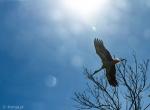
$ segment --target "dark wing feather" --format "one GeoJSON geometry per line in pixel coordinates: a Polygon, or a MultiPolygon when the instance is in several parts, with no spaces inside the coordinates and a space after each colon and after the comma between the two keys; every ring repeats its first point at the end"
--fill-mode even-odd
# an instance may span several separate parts
{"type": "Polygon", "coordinates": [[[96,51],[96,53],[99,55],[103,62],[106,61],[112,61],[113,60],[110,53],[109,52],[105,47],[103,44],[103,41],[98,39],[96,39],[94,40],[94,44],[96,51]]]}
{"type": "Polygon", "coordinates": [[[116,79],[116,70],[115,65],[113,65],[108,69],[106,69],[106,76],[108,80],[109,84],[115,87],[118,86],[118,83],[116,79]]]}
{"type": "MultiPolygon", "coordinates": [[[[100,57],[101,58],[103,63],[105,62],[109,62],[113,61],[112,57],[108,50],[107,50],[103,44],[103,41],[98,39],[95,39],[94,42],[95,47],[96,51],[96,52],[100,57]]],[[[114,87],[118,85],[116,78],[116,70],[115,65],[105,65],[106,71],[106,76],[110,85],[114,86],[114,87]]]]}

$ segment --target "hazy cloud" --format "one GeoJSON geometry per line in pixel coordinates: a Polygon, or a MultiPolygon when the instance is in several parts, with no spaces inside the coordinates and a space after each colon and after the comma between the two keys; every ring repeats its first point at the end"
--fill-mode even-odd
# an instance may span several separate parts
{"type": "Polygon", "coordinates": [[[146,29],[144,32],[144,38],[146,39],[150,39],[150,29],[146,29]]]}
{"type": "Polygon", "coordinates": [[[145,3],[145,7],[146,5],[149,9],[150,7],[150,0],[140,0],[145,3]]]}
{"type": "Polygon", "coordinates": [[[73,58],[71,60],[71,64],[76,67],[80,67],[83,66],[83,60],[81,56],[77,55],[73,56],[73,58]]]}

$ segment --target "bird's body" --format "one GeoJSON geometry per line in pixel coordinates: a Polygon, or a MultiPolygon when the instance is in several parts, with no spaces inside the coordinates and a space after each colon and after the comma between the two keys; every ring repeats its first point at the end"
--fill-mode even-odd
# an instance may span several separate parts
{"type": "Polygon", "coordinates": [[[117,59],[113,59],[111,55],[108,50],[104,47],[103,42],[102,40],[96,39],[94,40],[94,44],[96,51],[96,52],[102,60],[103,65],[102,66],[99,70],[95,71],[93,75],[103,69],[107,70],[106,71],[106,76],[110,85],[115,87],[116,85],[117,87],[118,83],[116,79],[116,71],[115,64],[121,61],[117,59]]]}

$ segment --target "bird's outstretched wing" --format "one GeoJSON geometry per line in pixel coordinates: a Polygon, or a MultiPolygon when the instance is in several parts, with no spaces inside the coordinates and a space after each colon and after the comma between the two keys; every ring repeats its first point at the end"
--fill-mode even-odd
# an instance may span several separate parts
{"type": "Polygon", "coordinates": [[[108,50],[107,50],[103,44],[103,41],[98,39],[96,39],[94,40],[94,44],[96,51],[96,52],[100,57],[102,60],[102,62],[108,61],[112,61],[113,60],[111,55],[108,50]]]}
{"type": "Polygon", "coordinates": [[[116,78],[116,70],[115,65],[111,65],[111,63],[113,60],[111,55],[108,50],[107,50],[103,44],[103,41],[98,39],[96,39],[95,38],[94,43],[96,51],[96,52],[102,60],[104,66],[104,64],[105,64],[106,74],[106,76],[110,85],[114,86],[114,87],[118,85],[116,78]],[[105,63],[105,62],[107,62],[109,63],[105,63]]]}
{"type": "Polygon", "coordinates": [[[106,76],[110,85],[115,87],[118,86],[118,83],[116,79],[116,70],[115,65],[112,65],[108,70],[106,67],[106,76]]]}

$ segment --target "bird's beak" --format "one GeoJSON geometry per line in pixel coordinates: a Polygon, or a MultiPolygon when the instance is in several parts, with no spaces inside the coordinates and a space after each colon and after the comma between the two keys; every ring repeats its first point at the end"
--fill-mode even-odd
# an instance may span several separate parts
{"type": "Polygon", "coordinates": [[[128,61],[125,59],[120,59],[120,61],[128,61]]]}

